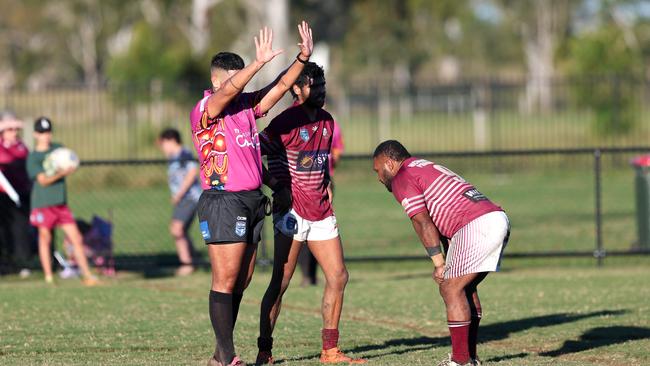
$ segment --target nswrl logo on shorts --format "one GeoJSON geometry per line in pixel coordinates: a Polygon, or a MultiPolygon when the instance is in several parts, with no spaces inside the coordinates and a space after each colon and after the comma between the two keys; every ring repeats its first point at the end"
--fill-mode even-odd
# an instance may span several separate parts
{"type": "Polygon", "coordinates": [[[208,240],[211,238],[211,234],[209,229],[208,222],[206,221],[202,221],[199,223],[201,234],[204,240],[208,240]]]}
{"type": "Polygon", "coordinates": [[[295,217],[290,214],[289,214],[286,219],[285,224],[286,230],[290,232],[294,232],[296,230],[297,226],[297,221],[295,217]]]}
{"type": "Polygon", "coordinates": [[[243,237],[246,233],[246,222],[244,221],[237,221],[235,227],[235,234],[241,237],[243,237]]]}

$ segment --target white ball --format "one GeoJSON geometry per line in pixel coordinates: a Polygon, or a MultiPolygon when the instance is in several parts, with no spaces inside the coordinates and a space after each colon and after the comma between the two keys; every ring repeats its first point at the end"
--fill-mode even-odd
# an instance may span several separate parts
{"type": "Polygon", "coordinates": [[[72,168],[77,168],[79,165],[79,159],[76,153],[69,149],[64,147],[60,147],[52,151],[46,158],[43,163],[45,174],[49,176],[53,175],[62,170],[72,168]]]}

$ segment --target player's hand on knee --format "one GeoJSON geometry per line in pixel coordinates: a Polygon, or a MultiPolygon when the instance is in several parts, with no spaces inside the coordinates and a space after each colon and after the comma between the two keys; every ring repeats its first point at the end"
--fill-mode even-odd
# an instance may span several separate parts
{"type": "Polygon", "coordinates": [[[440,285],[441,284],[444,282],[444,275],[445,267],[443,266],[438,266],[440,267],[436,267],[432,275],[434,281],[440,285]]]}

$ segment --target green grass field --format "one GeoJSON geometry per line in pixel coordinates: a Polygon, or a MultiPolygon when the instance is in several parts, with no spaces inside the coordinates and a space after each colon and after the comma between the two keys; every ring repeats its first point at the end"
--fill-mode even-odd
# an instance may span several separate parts
{"type": "MultiPolygon", "coordinates": [[[[59,281],[56,287],[45,286],[39,273],[24,281],[12,276],[0,278],[0,365],[202,365],[212,352],[213,336],[207,313],[208,273],[201,271],[186,279],[168,277],[172,268],[140,272],[120,272],[116,279],[107,279],[103,287],[86,289],[77,280],[59,281]]],[[[484,309],[481,354],[487,364],[514,365],[650,365],[650,283],[650,259],[645,257],[607,258],[603,268],[596,268],[594,258],[566,259],[506,259],[503,273],[489,276],[481,290],[484,309]]],[[[335,206],[347,257],[422,255],[422,261],[351,263],[342,328],[342,347],[353,354],[369,358],[372,365],[434,365],[450,351],[443,305],[430,275],[431,267],[403,210],[373,175],[369,161],[345,161],[337,173],[335,206]]],[[[587,250],[594,249],[594,182],[590,158],[543,158],[447,159],[440,161],[476,184],[480,190],[505,208],[512,221],[512,237],[506,253],[587,250]],[[540,170],[536,166],[557,166],[540,170]]],[[[164,165],[134,166],[83,167],[69,179],[69,201],[77,216],[88,219],[92,213],[111,217],[115,225],[115,252],[119,255],[173,254],[173,245],[166,228],[171,212],[164,165]]],[[[319,346],[321,286],[312,288],[290,287],[276,334],[276,358],[286,365],[316,365],[319,346]]],[[[605,160],[603,176],[603,227],[605,247],[610,250],[626,250],[636,239],[632,171],[623,158],[613,161],[605,160]]],[[[239,353],[249,362],[254,361],[260,300],[270,276],[267,268],[259,268],[244,300],[236,334],[239,353]]],[[[204,251],[196,226],[191,230],[200,250],[204,251]]]]}
{"type": "MultiPolygon", "coordinates": [[[[100,288],[83,288],[77,280],[60,281],[56,287],[47,286],[38,278],[27,280],[6,277],[0,281],[0,365],[203,365],[213,350],[213,335],[207,312],[208,273],[200,272],[188,278],[145,278],[134,273],[123,273],[100,288]]],[[[526,262],[506,261],[504,272],[488,277],[480,290],[484,311],[479,349],[482,358],[489,365],[650,365],[649,270],[648,260],[625,261],[600,269],[587,265],[570,267],[560,264],[526,268],[526,262]]],[[[351,279],[347,288],[343,318],[341,346],[347,351],[370,360],[370,365],[434,365],[450,351],[443,305],[430,277],[430,264],[423,260],[398,264],[359,264],[350,266],[351,279]]],[[[275,355],[281,365],[317,365],[321,323],[319,311],[322,286],[306,288],[292,285],[287,294],[275,335],[275,355]]],[[[260,301],[270,273],[259,268],[243,302],[236,332],[237,352],[248,362],[254,362],[260,301]]]]}

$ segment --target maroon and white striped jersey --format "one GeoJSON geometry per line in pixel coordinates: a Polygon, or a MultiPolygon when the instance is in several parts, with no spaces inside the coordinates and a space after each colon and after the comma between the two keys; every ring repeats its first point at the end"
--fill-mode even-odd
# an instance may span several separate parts
{"type": "Polygon", "coordinates": [[[471,184],[445,167],[426,160],[412,157],[406,160],[392,181],[392,191],[397,201],[401,203],[409,218],[421,212],[427,211],[441,234],[445,237],[450,238],[460,229],[473,220],[487,213],[495,211],[503,211],[500,207],[494,204],[471,184]]]}
{"type": "Polygon", "coordinates": [[[293,209],[304,219],[312,221],[319,221],[331,216],[333,212],[329,199],[327,190],[330,180],[328,158],[331,146],[334,124],[332,116],[323,109],[319,109],[315,118],[312,122],[302,106],[294,105],[283,112],[273,119],[269,125],[260,135],[261,151],[262,155],[267,155],[269,173],[284,184],[291,186],[293,205],[293,209]]]}

